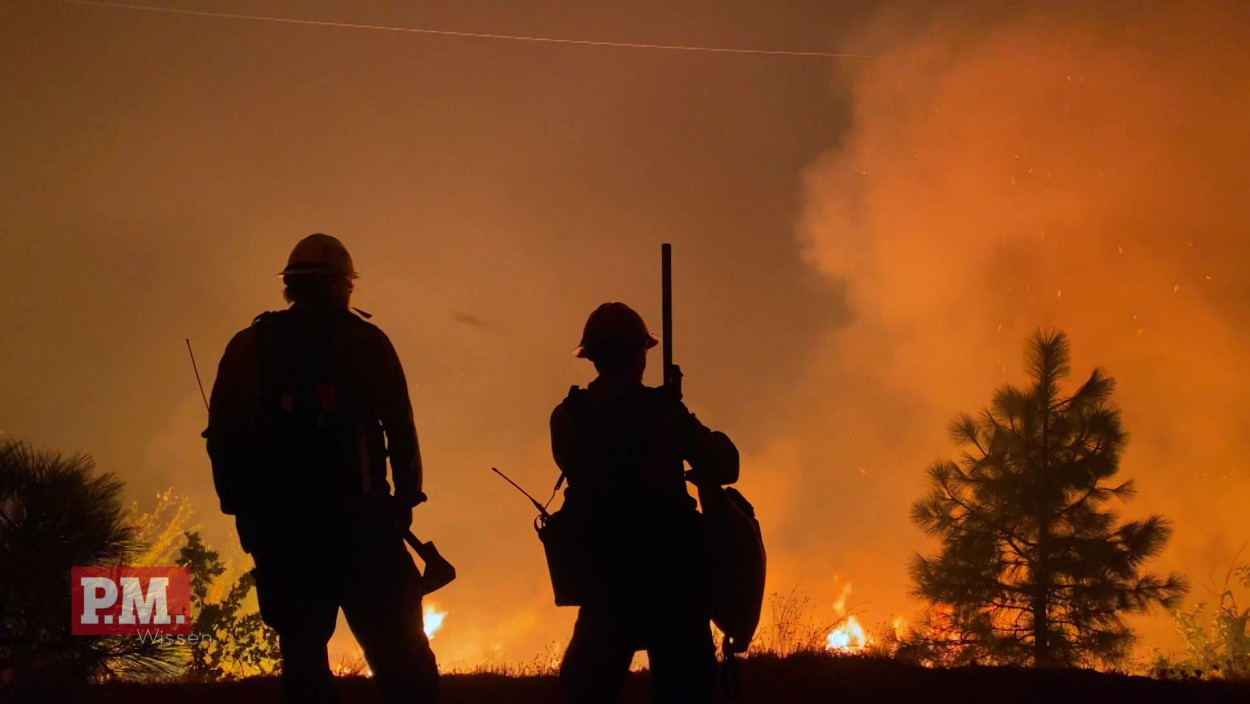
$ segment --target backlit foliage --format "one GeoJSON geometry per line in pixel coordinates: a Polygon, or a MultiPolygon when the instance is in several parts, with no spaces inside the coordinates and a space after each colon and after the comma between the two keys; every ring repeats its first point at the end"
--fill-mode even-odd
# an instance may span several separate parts
{"type": "Polygon", "coordinates": [[[76,566],[107,566],[129,564],[144,550],[134,526],[130,524],[120,499],[124,484],[111,474],[97,472],[92,459],[85,455],[63,456],[57,453],[38,451],[24,443],[0,437],[0,672],[9,671],[16,686],[35,681],[69,681],[146,680],[170,677],[178,671],[179,652],[132,637],[72,636],[70,570],[76,566]]]}

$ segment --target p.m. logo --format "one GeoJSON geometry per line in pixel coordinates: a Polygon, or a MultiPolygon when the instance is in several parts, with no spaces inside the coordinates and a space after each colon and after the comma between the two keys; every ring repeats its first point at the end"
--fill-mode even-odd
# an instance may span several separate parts
{"type": "Polygon", "coordinates": [[[117,567],[72,567],[72,634],[77,635],[190,635],[192,623],[190,592],[190,569],[183,567],[140,567],[121,566],[117,567]]]}

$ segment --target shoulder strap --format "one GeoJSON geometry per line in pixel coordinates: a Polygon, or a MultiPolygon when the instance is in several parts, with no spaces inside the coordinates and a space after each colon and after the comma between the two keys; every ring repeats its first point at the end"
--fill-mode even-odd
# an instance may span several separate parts
{"type": "MultiPolygon", "coordinates": [[[[575,413],[580,417],[588,399],[587,395],[588,391],[578,386],[571,386],[565,402],[571,404],[574,408],[575,413]]],[[[562,488],[566,475],[562,470],[553,489],[553,497],[562,488]]]]}
{"type": "Polygon", "coordinates": [[[279,313],[274,311],[266,311],[256,316],[253,320],[251,326],[255,332],[257,344],[258,363],[262,390],[266,393],[272,393],[275,338],[274,329],[279,313]]]}

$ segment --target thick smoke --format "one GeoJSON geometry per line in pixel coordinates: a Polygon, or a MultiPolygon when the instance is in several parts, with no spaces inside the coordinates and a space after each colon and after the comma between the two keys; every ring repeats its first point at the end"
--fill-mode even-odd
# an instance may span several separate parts
{"type": "MultiPolygon", "coordinates": [[[[1221,574],[1248,538],[1243,505],[1250,481],[1247,396],[1250,230],[1245,194],[1250,172],[1248,25],[1246,8],[1230,4],[1048,3],[1012,13],[938,11],[919,23],[885,11],[852,34],[852,46],[881,46],[878,58],[843,76],[853,95],[853,127],[844,142],[810,170],[800,243],[810,265],[845,286],[855,320],[830,332],[801,395],[808,414],[764,462],[781,491],[768,494],[803,567],[787,566],[777,579],[842,573],[878,620],[906,607],[904,565],[907,551],[928,548],[905,517],[930,460],[955,452],[944,436],[945,422],[957,412],[978,410],[1002,383],[1022,383],[1023,342],[1037,327],[1066,330],[1073,344],[1073,382],[1100,365],[1120,382],[1116,395],[1131,437],[1121,471],[1138,482],[1140,494],[1127,513],[1160,512],[1174,521],[1176,537],[1154,570],[1184,569],[1196,579],[1196,599],[1211,599],[1202,586],[1213,570],[1221,574]]],[[[1147,634],[1167,630],[1156,621],[1147,634]]]]}

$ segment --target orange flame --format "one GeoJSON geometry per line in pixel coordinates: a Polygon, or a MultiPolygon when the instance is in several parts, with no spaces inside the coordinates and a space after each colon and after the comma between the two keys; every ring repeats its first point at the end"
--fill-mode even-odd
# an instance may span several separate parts
{"type": "Polygon", "coordinates": [[[837,627],[828,634],[826,646],[827,650],[848,653],[853,653],[862,650],[870,641],[867,633],[854,615],[850,615],[837,627]]]}
{"type": "Polygon", "coordinates": [[[859,652],[871,642],[871,637],[862,626],[855,615],[847,614],[848,606],[848,600],[852,590],[852,583],[848,582],[843,585],[837,598],[832,605],[834,611],[839,617],[839,624],[827,634],[826,649],[830,651],[849,653],[859,652]]]}
{"type": "Polygon", "coordinates": [[[440,610],[431,604],[427,604],[424,608],[423,612],[424,630],[426,637],[432,640],[437,632],[441,629],[447,612],[440,610]]]}

